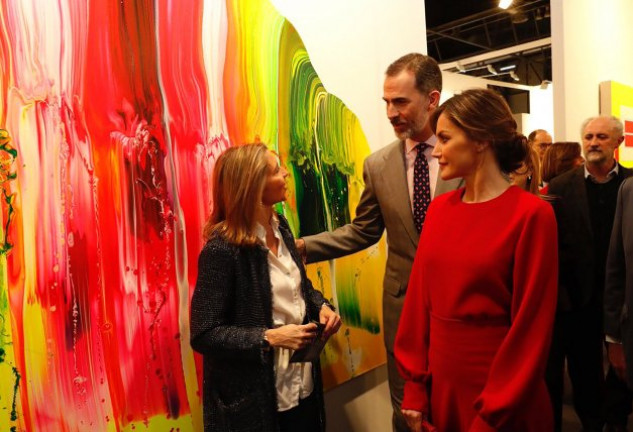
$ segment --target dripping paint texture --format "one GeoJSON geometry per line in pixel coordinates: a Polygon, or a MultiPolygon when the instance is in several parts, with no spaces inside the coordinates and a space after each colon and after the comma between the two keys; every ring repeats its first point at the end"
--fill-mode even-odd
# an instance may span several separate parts
{"type": "MultiPolygon", "coordinates": [[[[197,273],[197,257],[202,245],[202,227],[210,208],[210,178],[216,158],[229,146],[260,139],[278,152],[291,171],[289,201],[282,206],[298,236],[333,229],[350,221],[362,189],[362,161],[369,151],[360,123],[344,102],[325,89],[295,28],[265,0],[183,0],[176,9],[166,0],[109,1],[105,0],[42,2],[15,0],[0,3],[0,228],[0,424],[8,430],[101,430],[201,430],[201,360],[189,347],[188,308],[197,273]]],[[[312,280],[337,306],[347,326],[325,349],[323,365],[327,386],[333,386],[384,362],[381,331],[380,288],[386,248],[381,244],[365,252],[331,263],[322,263],[309,269],[312,280]]]]}

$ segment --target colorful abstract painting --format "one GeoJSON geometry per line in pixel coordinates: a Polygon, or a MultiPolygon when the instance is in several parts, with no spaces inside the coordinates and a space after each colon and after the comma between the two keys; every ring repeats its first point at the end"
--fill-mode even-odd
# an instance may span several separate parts
{"type": "Polygon", "coordinates": [[[624,135],[625,139],[616,152],[616,157],[621,164],[626,167],[633,168],[633,87],[620,83],[612,81],[600,83],[600,108],[601,114],[609,115],[613,115],[621,119],[624,125],[624,135]]]}
{"type": "MultiPolygon", "coordinates": [[[[325,89],[295,28],[265,0],[83,0],[0,0],[0,183],[2,194],[0,221],[0,425],[3,431],[64,431],[201,430],[201,360],[189,347],[189,301],[195,284],[197,256],[202,246],[202,227],[210,209],[210,177],[216,158],[227,147],[260,140],[278,152],[291,171],[289,201],[282,206],[298,236],[335,228],[350,221],[362,188],[362,161],[370,151],[358,120],[342,101],[325,89]]],[[[383,243],[361,254],[309,268],[312,280],[337,306],[346,324],[322,355],[326,386],[333,386],[383,363],[380,292],[386,250],[383,243]]]]}

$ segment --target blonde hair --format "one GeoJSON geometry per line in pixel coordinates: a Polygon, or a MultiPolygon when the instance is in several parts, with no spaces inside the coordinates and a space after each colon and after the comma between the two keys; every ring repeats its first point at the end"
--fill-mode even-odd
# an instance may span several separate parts
{"type": "Polygon", "coordinates": [[[214,168],[212,180],[212,208],[210,216],[204,227],[203,233],[204,239],[208,240],[217,234],[223,236],[228,242],[242,246],[254,246],[257,242],[257,238],[254,232],[254,227],[257,210],[261,203],[263,191],[268,173],[267,146],[261,143],[255,143],[232,147],[226,150],[217,160],[214,168]]]}

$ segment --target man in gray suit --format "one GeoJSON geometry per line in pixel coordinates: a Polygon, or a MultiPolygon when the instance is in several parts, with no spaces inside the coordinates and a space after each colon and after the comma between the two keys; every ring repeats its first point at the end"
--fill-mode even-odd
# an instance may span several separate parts
{"type": "MultiPolygon", "coordinates": [[[[393,346],[411,269],[418,243],[419,231],[414,222],[414,205],[419,207],[418,192],[414,192],[414,171],[417,178],[419,171],[413,164],[423,165],[431,196],[435,196],[457,187],[459,180],[444,182],[438,177],[438,163],[431,155],[436,138],[428,122],[430,115],[438,105],[442,84],[441,72],[435,60],[425,55],[413,53],[401,57],[389,66],[386,72],[383,97],[386,104],[387,115],[398,139],[365,159],[363,175],[365,187],[356,210],[356,216],[352,222],[333,231],[305,237],[297,241],[297,245],[305,254],[308,263],[336,258],[357,252],[377,243],[386,228],[388,245],[388,254],[383,285],[383,326],[387,357],[390,390],[393,408],[393,426],[395,431],[408,431],[407,425],[400,411],[404,383],[398,372],[393,352],[393,346]],[[422,147],[420,160],[416,162],[419,143],[422,147]]],[[[416,209],[418,227],[423,220],[416,209]]]]}
{"type": "Polygon", "coordinates": [[[619,190],[607,261],[604,299],[605,331],[609,362],[619,377],[627,383],[629,387],[633,389],[633,328],[630,315],[633,308],[633,178],[629,178],[622,183],[619,190]]]}

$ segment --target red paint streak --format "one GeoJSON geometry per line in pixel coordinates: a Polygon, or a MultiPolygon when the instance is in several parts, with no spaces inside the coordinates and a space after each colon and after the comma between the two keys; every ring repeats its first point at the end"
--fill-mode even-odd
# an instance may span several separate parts
{"type": "Polygon", "coordinates": [[[176,247],[181,253],[174,258],[181,260],[180,267],[184,268],[184,248],[187,248],[186,254],[188,274],[183,276],[188,282],[192,292],[196,280],[198,251],[203,247],[202,227],[209,212],[210,188],[210,162],[207,156],[211,148],[216,146],[208,135],[208,124],[212,122],[211,114],[207,108],[208,92],[203,58],[202,33],[203,1],[190,1],[187,7],[170,7],[168,3],[160,2],[158,12],[158,41],[160,48],[160,73],[164,99],[168,112],[167,124],[170,138],[174,167],[177,195],[181,212],[177,217],[176,247]],[[186,235],[179,228],[187,226],[186,235]]]}
{"type": "MultiPolygon", "coordinates": [[[[99,180],[98,203],[102,281],[92,291],[92,299],[99,303],[106,373],[115,418],[123,424],[135,421],[147,422],[150,417],[160,414],[173,418],[189,412],[180,353],[180,341],[168,336],[179,332],[179,289],[175,262],[179,258],[175,246],[180,243],[181,223],[177,217],[181,210],[175,206],[177,190],[173,168],[174,154],[169,142],[163,117],[166,110],[161,93],[156,38],[155,6],[154,1],[118,2],[100,0],[91,2],[85,69],[90,77],[83,90],[87,129],[93,144],[96,176],[99,180]],[[153,372],[158,368],[172,373],[158,375],[153,372]]],[[[187,128],[183,139],[198,139],[203,128],[187,128]]],[[[203,117],[201,113],[185,112],[181,118],[186,116],[203,117]]],[[[179,33],[196,28],[180,24],[179,33]]],[[[196,97],[207,97],[203,92],[196,97]]]]}

